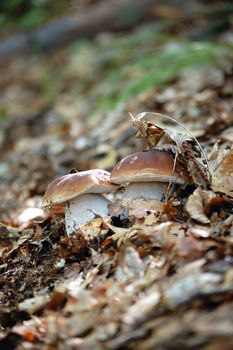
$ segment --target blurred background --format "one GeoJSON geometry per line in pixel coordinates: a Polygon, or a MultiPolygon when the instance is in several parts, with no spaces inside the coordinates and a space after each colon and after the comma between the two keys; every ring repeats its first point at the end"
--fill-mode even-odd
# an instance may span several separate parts
{"type": "Polygon", "coordinates": [[[207,150],[218,140],[231,143],[233,139],[232,116],[232,90],[233,24],[233,1],[127,0],[68,0],[0,0],[0,148],[0,191],[2,220],[15,222],[15,211],[27,207],[37,207],[48,183],[55,177],[66,173],[73,168],[80,170],[91,168],[102,168],[110,170],[120,158],[143,147],[143,143],[135,138],[135,131],[131,125],[130,112],[134,115],[145,111],[160,112],[175,118],[191,130],[207,150]]]}

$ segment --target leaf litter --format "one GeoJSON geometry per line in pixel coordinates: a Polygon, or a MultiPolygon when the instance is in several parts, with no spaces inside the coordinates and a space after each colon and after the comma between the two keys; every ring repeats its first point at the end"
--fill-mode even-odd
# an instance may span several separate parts
{"type": "MultiPolygon", "coordinates": [[[[1,325],[0,348],[6,344],[13,349],[134,349],[199,349],[208,350],[233,347],[232,327],[233,323],[232,307],[233,287],[233,245],[232,158],[230,131],[232,127],[232,105],[229,88],[230,74],[219,67],[205,68],[206,75],[190,68],[182,72],[164,89],[152,87],[112,109],[111,113],[106,113],[105,123],[100,124],[98,118],[85,118],[90,111],[89,102],[82,95],[78,105],[66,90],[78,73],[71,66],[65,85],[57,89],[59,97],[51,102],[40,96],[37,103],[33,103],[36,93],[36,88],[27,107],[22,104],[21,119],[18,131],[13,128],[19,112],[6,97],[4,108],[13,114],[1,131],[1,141],[6,149],[1,154],[0,174],[1,210],[1,234],[0,267],[1,271],[0,314],[1,325]],[[57,207],[52,211],[43,210],[39,204],[48,183],[56,177],[67,173],[73,168],[81,170],[103,166],[110,171],[117,160],[129,154],[147,147],[168,148],[187,168],[194,183],[182,188],[172,187],[163,202],[137,200],[126,204],[121,199],[122,189],[108,196],[111,201],[111,218],[104,220],[97,217],[69,239],[65,234],[63,208],[57,207]],[[148,108],[163,114],[175,115],[175,119],[191,131],[193,135],[181,133],[172,120],[159,116],[150,116],[148,121],[134,118],[140,138],[136,138],[136,133],[127,114],[130,109],[133,115],[148,108]],[[32,143],[38,133],[42,136],[32,143]],[[192,135],[198,138],[198,144],[192,135]]],[[[99,96],[96,92],[92,92],[93,99],[99,96]]],[[[16,96],[15,90],[11,86],[12,96],[16,96]]],[[[21,61],[20,71],[26,69],[21,61]]],[[[36,80],[32,73],[28,79],[36,80]]],[[[27,81],[23,81],[23,85],[28,89],[27,81]]],[[[20,94],[17,98],[26,98],[20,94]]]]}

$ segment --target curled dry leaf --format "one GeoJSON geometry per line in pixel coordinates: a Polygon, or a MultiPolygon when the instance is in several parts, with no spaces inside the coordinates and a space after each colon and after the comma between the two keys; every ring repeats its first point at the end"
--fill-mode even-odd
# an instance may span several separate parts
{"type": "Polygon", "coordinates": [[[136,136],[136,137],[141,138],[145,138],[147,141],[148,147],[151,148],[155,147],[163,136],[164,136],[165,132],[159,127],[150,122],[143,120],[142,119],[141,115],[136,116],[135,118],[131,115],[133,126],[138,130],[136,136]]]}
{"type": "Polygon", "coordinates": [[[165,115],[158,113],[151,113],[146,112],[138,114],[135,118],[131,113],[130,115],[132,119],[134,125],[138,130],[137,137],[146,138],[149,148],[154,148],[158,143],[167,144],[175,144],[179,153],[181,153],[183,141],[193,140],[191,138],[177,131],[173,127],[173,129],[156,125],[149,121],[143,119],[147,114],[151,114],[158,117],[162,117],[180,125],[184,129],[187,131],[185,127],[174,119],[165,115]]]}
{"type": "Polygon", "coordinates": [[[214,193],[209,191],[202,190],[198,188],[194,192],[189,198],[185,206],[185,209],[192,219],[194,219],[201,223],[206,224],[210,223],[210,219],[208,218],[204,212],[204,207],[205,203],[209,198],[213,198],[214,197],[214,193]]]}
{"type": "Polygon", "coordinates": [[[165,115],[161,115],[157,113],[150,113],[156,116],[161,116],[172,121],[180,126],[185,130],[185,135],[179,132],[174,129],[170,129],[166,127],[162,128],[148,121],[142,120],[147,113],[146,112],[138,115],[134,118],[131,114],[132,121],[133,119],[133,124],[138,130],[137,136],[147,139],[148,147],[151,148],[155,148],[159,144],[163,144],[168,145],[172,148],[175,144],[176,150],[176,156],[180,155],[179,156],[179,160],[183,162],[188,170],[195,184],[205,189],[209,188],[210,184],[210,173],[208,167],[208,163],[207,158],[201,146],[195,137],[191,138],[186,135],[188,132],[191,136],[193,134],[181,124],[174,119],[165,115]],[[194,138],[196,144],[199,148],[199,152],[203,154],[202,155],[204,159],[207,164],[205,166],[202,161],[198,159],[197,151],[195,151],[193,145],[191,142],[194,138]]]}
{"type": "Polygon", "coordinates": [[[212,176],[212,186],[215,192],[216,191],[221,192],[233,197],[233,148],[225,157],[222,161],[218,167],[214,172],[212,176]]]}

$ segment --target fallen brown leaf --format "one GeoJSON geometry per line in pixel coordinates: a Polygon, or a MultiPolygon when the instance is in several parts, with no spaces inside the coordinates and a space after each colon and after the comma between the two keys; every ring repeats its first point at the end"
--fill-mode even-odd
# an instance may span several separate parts
{"type": "Polygon", "coordinates": [[[212,184],[213,188],[215,191],[224,193],[232,197],[233,197],[233,150],[231,150],[225,157],[222,161],[218,167],[214,172],[212,176],[212,184]]]}
{"type": "Polygon", "coordinates": [[[185,208],[190,217],[201,223],[206,224],[210,223],[210,219],[205,215],[204,209],[205,201],[210,198],[214,198],[214,193],[213,193],[209,191],[202,190],[198,188],[194,192],[188,199],[187,204],[186,202],[185,208]]]}

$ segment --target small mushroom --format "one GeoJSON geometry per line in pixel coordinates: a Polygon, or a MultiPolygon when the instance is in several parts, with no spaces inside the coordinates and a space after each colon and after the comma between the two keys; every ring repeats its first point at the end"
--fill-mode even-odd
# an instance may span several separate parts
{"type": "Polygon", "coordinates": [[[75,231],[98,215],[104,218],[108,216],[108,207],[109,201],[101,194],[113,191],[117,186],[110,182],[110,173],[104,170],[98,169],[90,170],[68,174],[56,179],[51,183],[48,186],[43,198],[42,205],[45,206],[49,206],[57,204],[65,204],[65,223],[68,236],[72,235],[75,231]]]}
{"type": "Polygon", "coordinates": [[[190,179],[187,171],[181,163],[177,161],[174,165],[175,160],[171,152],[167,151],[153,149],[155,150],[143,151],[132,154],[121,160],[113,169],[110,176],[110,180],[114,183],[121,184],[129,183],[125,190],[122,198],[132,200],[139,198],[142,198],[146,200],[161,200],[164,194],[165,187],[170,183],[181,184],[190,183],[190,179]]]}

